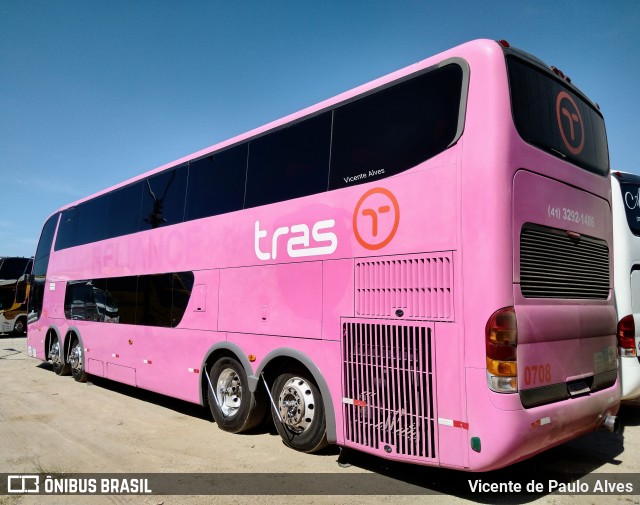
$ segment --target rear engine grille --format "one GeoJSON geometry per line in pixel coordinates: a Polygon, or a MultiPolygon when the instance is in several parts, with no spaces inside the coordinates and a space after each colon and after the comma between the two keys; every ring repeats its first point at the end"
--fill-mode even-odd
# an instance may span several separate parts
{"type": "Polygon", "coordinates": [[[434,398],[433,341],[430,327],[376,324],[380,321],[354,322],[343,322],[343,343],[344,415],[347,441],[353,445],[433,461],[436,457],[434,398]]]}
{"type": "Polygon", "coordinates": [[[520,282],[522,294],[526,298],[591,299],[608,299],[610,285],[609,262],[609,249],[606,241],[583,235],[572,238],[565,231],[526,223],[522,229],[520,239],[520,282]]]}

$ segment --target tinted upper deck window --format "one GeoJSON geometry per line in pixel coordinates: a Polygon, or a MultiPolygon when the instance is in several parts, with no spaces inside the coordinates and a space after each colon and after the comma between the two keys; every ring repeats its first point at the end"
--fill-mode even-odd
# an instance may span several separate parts
{"type": "Polygon", "coordinates": [[[250,141],[245,207],[253,207],[323,192],[327,189],[331,132],[331,112],[317,116],[250,141]]]}
{"type": "Polygon", "coordinates": [[[183,222],[184,215],[187,175],[187,166],[181,166],[176,168],[170,169],[145,179],[142,184],[142,206],[140,220],[140,230],[146,230],[183,222]]]}
{"type": "Polygon", "coordinates": [[[576,93],[564,82],[544,70],[529,64],[515,57],[507,57],[507,61],[513,118],[517,129],[522,139],[554,155],[600,175],[606,175],[609,170],[608,145],[603,117],[593,106],[576,93]]]}
{"type": "Polygon", "coordinates": [[[33,280],[29,297],[29,312],[35,316],[35,318],[39,318],[43,307],[44,289],[51,249],[60,214],[56,213],[50,217],[45,223],[41,233],[37,248],[32,270],[33,280]]]}
{"type": "Polygon", "coordinates": [[[241,145],[206,157],[189,164],[189,170],[186,207],[185,212],[185,220],[191,220],[230,212],[242,209],[243,205],[246,175],[248,144],[241,145]]]}
{"type": "Polygon", "coordinates": [[[445,150],[455,140],[459,121],[463,75],[460,65],[451,64],[397,84],[335,109],[331,163],[330,190],[387,177],[411,168],[445,150]]]}
{"type": "Polygon", "coordinates": [[[103,195],[63,211],[56,239],[55,249],[58,250],[97,241],[106,238],[107,195],[103,195]]]}
{"type": "Polygon", "coordinates": [[[143,182],[138,182],[111,192],[107,196],[107,207],[106,238],[109,238],[121,236],[139,231],[142,194],[143,186],[143,182]]]}
{"type": "Polygon", "coordinates": [[[46,275],[53,239],[58,222],[59,214],[56,213],[49,218],[45,223],[38,243],[32,272],[34,276],[42,276],[46,275]]]}

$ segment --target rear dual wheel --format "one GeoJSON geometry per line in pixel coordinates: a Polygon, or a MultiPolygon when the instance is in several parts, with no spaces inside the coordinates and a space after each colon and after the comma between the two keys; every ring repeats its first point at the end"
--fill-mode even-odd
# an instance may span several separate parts
{"type": "Polygon", "coordinates": [[[74,379],[79,382],[86,382],[87,378],[87,375],[85,371],[84,354],[83,349],[78,339],[74,338],[72,342],[70,351],[69,353],[68,362],[71,369],[71,373],[74,379]]]}
{"type": "Polygon", "coordinates": [[[58,375],[62,376],[69,375],[70,371],[70,367],[68,363],[65,363],[63,355],[63,349],[61,344],[57,336],[53,335],[51,338],[47,359],[51,361],[53,368],[54,372],[58,375]]]}
{"type": "Polygon", "coordinates": [[[310,453],[319,451],[328,445],[326,434],[326,419],[323,401],[320,391],[307,372],[284,373],[275,380],[272,389],[272,396],[276,408],[272,407],[272,417],[277,430],[286,445],[301,452],[310,453]]]}

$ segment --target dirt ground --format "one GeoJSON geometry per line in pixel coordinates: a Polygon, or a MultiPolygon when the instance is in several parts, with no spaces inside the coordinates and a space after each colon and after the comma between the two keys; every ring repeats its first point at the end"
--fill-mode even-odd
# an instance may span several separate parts
{"type": "Polygon", "coordinates": [[[586,479],[595,475],[619,475],[621,480],[640,473],[640,403],[625,404],[619,413],[625,426],[622,433],[596,432],[501,471],[483,475],[395,464],[350,451],[340,456],[340,461],[351,463],[346,469],[338,464],[339,452],[335,447],[318,455],[300,454],[284,446],[273,427],[266,426],[249,435],[233,435],[219,431],[205,408],[95,378],[84,384],[75,382],[71,377],[57,377],[49,366],[26,356],[26,338],[0,335],[0,473],[51,474],[88,473],[213,474],[238,487],[238,494],[199,496],[153,495],[53,496],[0,495],[0,505],[89,503],[142,504],[151,505],[217,503],[244,504],[258,501],[262,504],[290,502],[310,504],[346,503],[352,504],[483,503],[640,503],[640,484],[633,495],[582,496],[571,494],[546,494],[536,497],[509,494],[469,496],[468,479],[509,481],[511,477],[524,475],[542,479],[548,474],[576,473],[586,479]],[[302,495],[305,489],[303,480],[333,489],[331,481],[353,477],[375,478],[392,495],[318,495],[297,496],[277,494],[279,485],[300,483],[302,495]],[[272,494],[251,497],[252,473],[268,474],[265,478],[274,480],[272,494]],[[413,489],[434,494],[411,494],[413,489]]]}

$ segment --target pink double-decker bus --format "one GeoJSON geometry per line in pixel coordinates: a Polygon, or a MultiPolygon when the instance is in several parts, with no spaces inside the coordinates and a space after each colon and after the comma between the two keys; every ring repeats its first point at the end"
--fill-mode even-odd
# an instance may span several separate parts
{"type": "Polygon", "coordinates": [[[221,429],[236,433],[256,427],[269,412],[285,445],[311,453],[331,443],[394,460],[476,471],[499,468],[601,427],[615,429],[620,398],[617,370],[616,314],[612,299],[611,256],[612,233],[608,152],[604,121],[597,107],[560,71],[502,41],[480,40],[464,44],[291,115],[161,167],[58,210],[44,225],[33,268],[28,335],[28,354],[51,362],[56,373],[84,381],[89,373],[207,406],[221,429]]]}

